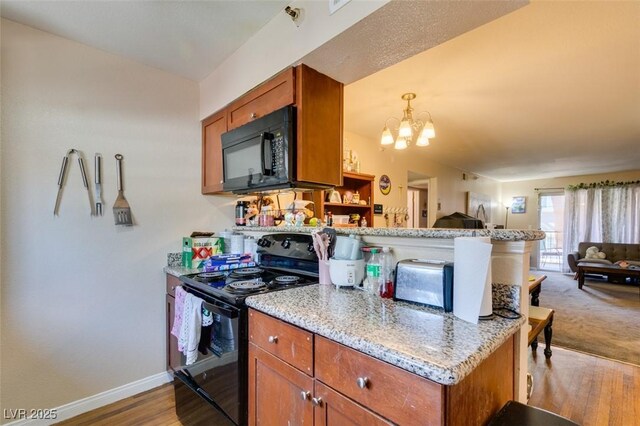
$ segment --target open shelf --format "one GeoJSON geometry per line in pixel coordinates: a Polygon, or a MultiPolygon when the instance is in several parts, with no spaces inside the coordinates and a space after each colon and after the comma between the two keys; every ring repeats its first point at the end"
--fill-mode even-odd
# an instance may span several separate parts
{"type": "Polygon", "coordinates": [[[313,199],[316,209],[316,215],[320,218],[324,218],[325,211],[331,211],[333,215],[341,215],[358,214],[366,219],[368,228],[373,226],[373,197],[374,193],[373,189],[375,177],[374,175],[364,174],[349,172],[343,172],[343,185],[335,188],[340,194],[342,199],[346,191],[351,191],[354,195],[357,191],[361,199],[368,202],[368,205],[336,203],[332,203],[325,201],[327,196],[327,191],[313,191],[313,199]]]}

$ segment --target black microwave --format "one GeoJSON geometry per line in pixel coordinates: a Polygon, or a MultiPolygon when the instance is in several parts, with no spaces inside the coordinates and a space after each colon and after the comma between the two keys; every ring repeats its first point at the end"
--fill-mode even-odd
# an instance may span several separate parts
{"type": "Polygon", "coordinates": [[[296,123],[295,110],[294,106],[287,106],[223,134],[221,138],[222,142],[223,176],[223,190],[238,193],[246,193],[277,189],[290,188],[295,186],[296,123]]]}

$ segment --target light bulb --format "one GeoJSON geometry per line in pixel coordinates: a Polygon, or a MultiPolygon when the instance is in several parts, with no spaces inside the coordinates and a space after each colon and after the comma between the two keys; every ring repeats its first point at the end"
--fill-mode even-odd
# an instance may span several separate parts
{"type": "Polygon", "coordinates": [[[422,129],[422,133],[428,138],[435,138],[435,130],[433,122],[430,120],[425,123],[423,130],[422,129]]]}
{"type": "Polygon", "coordinates": [[[391,132],[387,126],[385,126],[382,133],[381,140],[381,145],[390,145],[394,143],[393,137],[391,132]]]}
{"type": "Polygon", "coordinates": [[[429,140],[427,136],[425,135],[425,131],[423,130],[420,134],[416,142],[416,146],[419,146],[424,147],[429,145],[429,140]]]}
{"type": "Polygon", "coordinates": [[[400,124],[399,129],[399,137],[407,138],[411,138],[412,136],[412,130],[411,125],[408,119],[403,119],[400,124]]]}
{"type": "Polygon", "coordinates": [[[402,137],[398,137],[398,139],[396,140],[394,148],[397,150],[402,150],[406,149],[408,145],[407,142],[406,138],[402,137]]]}

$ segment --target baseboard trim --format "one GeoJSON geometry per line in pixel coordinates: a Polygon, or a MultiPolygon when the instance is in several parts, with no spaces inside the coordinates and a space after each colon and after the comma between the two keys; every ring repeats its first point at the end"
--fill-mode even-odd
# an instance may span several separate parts
{"type": "MultiPolygon", "coordinates": [[[[100,393],[95,395],[78,400],[61,406],[56,408],[57,416],[54,422],[58,422],[69,419],[92,410],[157,387],[169,382],[174,378],[167,372],[162,372],[100,393]]],[[[29,418],[5,424],[4,426],[20,426],[27,425],[32,426],[41,425],[43,426],[52,424],[52,419],[47,420],[33,419],[29,418]]]]}

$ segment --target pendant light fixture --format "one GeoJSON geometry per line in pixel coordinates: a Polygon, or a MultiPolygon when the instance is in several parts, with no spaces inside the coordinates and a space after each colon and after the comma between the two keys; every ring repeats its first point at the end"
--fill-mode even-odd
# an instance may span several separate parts
{"type": "Polygon", "coordinates": [[[394,145],[395,150],[405,150],[412,142],[417,146],[423,147],[429,145],[429,139],[435,138],[435,130],[430,112],[421,112],[417,115],[424,114],[424,121],[420,119],[413,120],[413,109],[410,102],[417,97],[415,93],[404,93],[400,99],[407,101],[407,105],[403,112],[403,116],[402,120],[392,117],[387,119],[381,135],[381,145],[394,145]],[[392,130],[397,136],[395,139],[389,124],[390,120],[398,121],[398,125],[392,130]]]}

